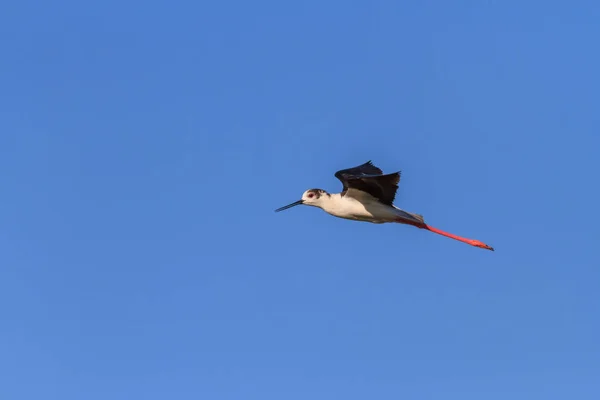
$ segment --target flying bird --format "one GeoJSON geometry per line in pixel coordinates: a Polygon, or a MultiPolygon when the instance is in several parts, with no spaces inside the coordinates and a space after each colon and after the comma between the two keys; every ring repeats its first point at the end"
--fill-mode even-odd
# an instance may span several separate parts
{"type": "Polygon", "coordinates": [[[426,224],[423,216],[402,210],[393,205],[400,180],[400,172],[384,174],[382,170],[369,161],[359,166],[338,171],[334,175],[343,183],[343,189],[341,193],[331,194],[321,189],[310,189],[305,191],[300,200],[275,210],[276,213],[298,205],[305,205],[319,207],[329,214],[340,218],[379,224],[384,223],[398,223],[415,226],[468,244],[477,247],[493,251],[492,247],[478,240],[470,239],[446,232],[426,224]]]}

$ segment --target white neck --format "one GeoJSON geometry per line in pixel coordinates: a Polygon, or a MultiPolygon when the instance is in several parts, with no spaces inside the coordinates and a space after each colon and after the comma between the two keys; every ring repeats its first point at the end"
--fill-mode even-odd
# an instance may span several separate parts
{"type": "Polygon", "coordinates": [[[342,197],[341,193],[334,193],[324,197],[323,196],[322,200],[318,206],[328,213],[335,215],[337,211],[340,211],[346,204],[348,200],[342,197]]]}

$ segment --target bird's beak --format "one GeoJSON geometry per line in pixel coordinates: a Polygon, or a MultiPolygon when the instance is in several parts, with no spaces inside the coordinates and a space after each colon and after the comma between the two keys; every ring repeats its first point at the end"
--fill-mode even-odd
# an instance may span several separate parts
{"type": "Polygon", "coordinates": [[[303,204],[305,202],[302,200],[300,200],[295,202],[277,209],[275,212],[279,212],[290,208],[295,206],[303,204]]]}

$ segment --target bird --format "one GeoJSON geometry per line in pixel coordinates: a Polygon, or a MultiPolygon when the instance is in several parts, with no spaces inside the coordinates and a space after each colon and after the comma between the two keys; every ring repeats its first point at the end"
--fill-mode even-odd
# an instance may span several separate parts
{"type": "Polygon", "coordinates": [[[400,171],[386,174],[370,160],[358,166],[337,171],[334,176],[342,182],[343,188],[340,193],[329,193],[322,189],[309,189],[304,192],[301,199],[285,206],[279,208],[274,211],[279,212],[300,205],[312,206],[320,208],[330,215],[344,219],[378,224],[387,223],[398,223],[412,226],[429,231],[480,248],[494,251],[494,248],[480,241],[459,236],[428,225],[422,215],[408,212],[397,207],[393,204],[395,199],[401,175],[400,171]]]}

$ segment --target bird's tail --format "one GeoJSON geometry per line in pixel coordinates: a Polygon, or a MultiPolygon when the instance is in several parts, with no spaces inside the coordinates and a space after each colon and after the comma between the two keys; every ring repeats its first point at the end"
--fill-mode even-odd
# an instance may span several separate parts
{"type": "Polygon", "coordinates": [[[425,223],[424,218],[423,216],[419,214],[410,213],[408,213],[416,219],[420,221],[421,223],[425,223]]]}
{"type": "Polygon", "coordinates": [[[425,223],[424,218],[423,216],[419,214],[411,213],[405,211],[397,208],[396,211],[397,215],[403,220],[405,220],[410,221],[419,225],[424,225],[425,223]]]}

